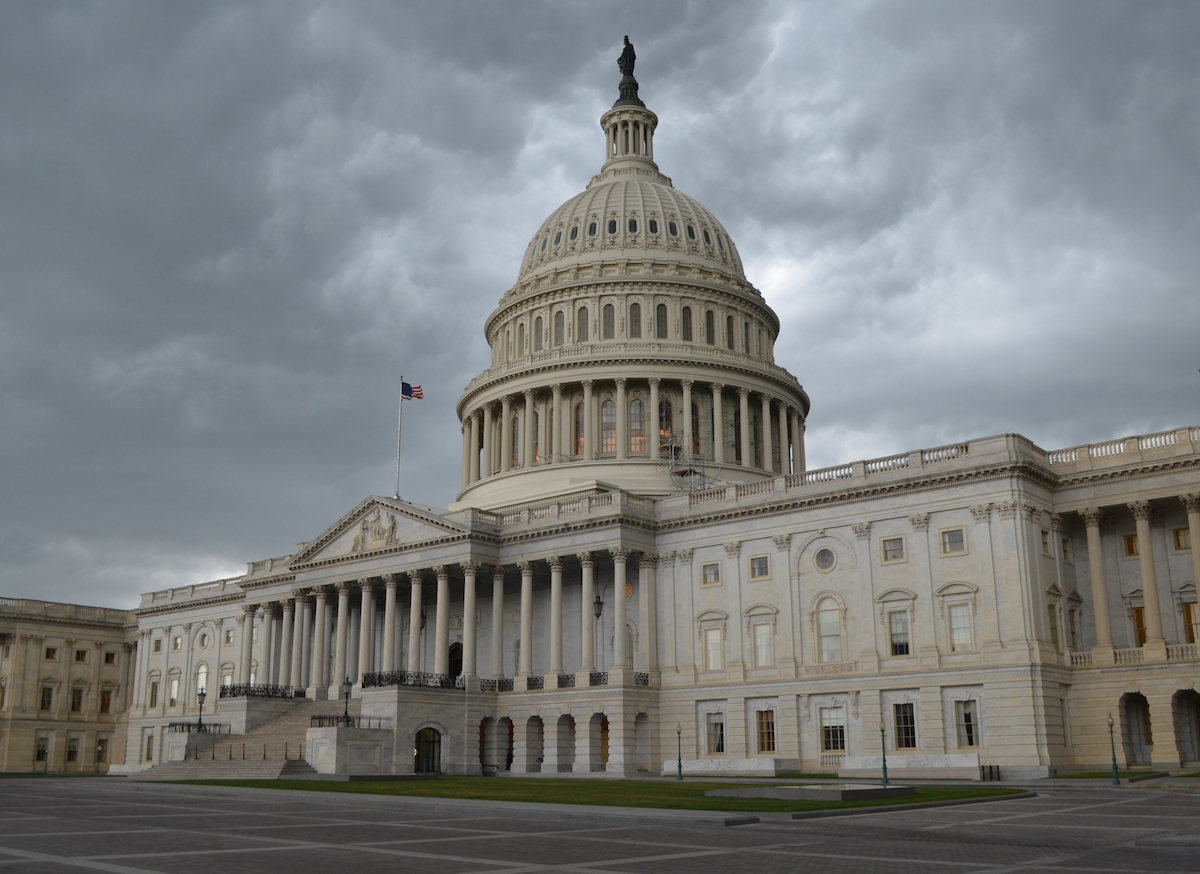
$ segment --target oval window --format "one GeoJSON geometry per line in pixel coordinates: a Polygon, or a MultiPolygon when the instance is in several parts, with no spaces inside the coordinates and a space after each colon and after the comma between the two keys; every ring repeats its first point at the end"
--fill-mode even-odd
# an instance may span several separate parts
{"type": "Polygon", "coordinates": [[[672,221],[668,223],[668,233],[673,236],[678,236],[678,230],[677,226],[675,222],[672,221]]]}
{"type": "Polygon", "coordinates": [[[638,227],[636,219],[632,218],[628,222],[628,228],[630,233],[637,233],[637,229],[638,227]]]}
{"type": "Polygon", "coordinates": [[[578,236],[578,226],[574,226],[570,229],[569,238],[571,241],[575,241],[578,236]]]}
{"type": "Polygon", "coordinates": [[[687,235],[689,239],[694,240],[696,239],[695,228],[689,224],[687,227],[687,235]]]}
{"type": "Polygon", "coordinates": [[[706,245],[711,245],[712,243],[710,235],[706,228],[703,232],[704,241],[706,245]]]}
{"type": "Polygon", "coordinates": [[[659,232],[658,223],[656,219],[651,219],[648,223],[648,229],[651,234],[656,234],[659,232]]]}
{"type": "Polygon", "coordinates": [[[588,236],[595,236],[597,232],[597,225],[595,221],[589,223],[588,230],[588,236]]]}
{"type": "Polygon", "coordinates": [[[560,245],[562,235],[561,231],[557,231],[554,240],[554,245],[560,245]]]}
{"type": "Polygon", "coordinates": [[[816,566],[822,571],[827,571],[833,568],[836,561],[836,557],[832,550],[824,548],[817,552],[815,559],[816,566]]]}
{"type": "Polygon", "coordinates": [[[610,219],[608,223],[608,233],[612,234],[616,234],[618,227],[616,219],[610,219]]]}
{"type": "Polygon", "coordinates": [[[199,644],[201,648],[206,648],[208,644],[208,638],[207,634],[202,633],[199,638],[199,644]]]}
{"type": "Polygon", "coordinates": [[[542,250],[540,251],[545,251],[548,241],[548,236],[547,238],[543,238],[540,249],[542,250]]]}

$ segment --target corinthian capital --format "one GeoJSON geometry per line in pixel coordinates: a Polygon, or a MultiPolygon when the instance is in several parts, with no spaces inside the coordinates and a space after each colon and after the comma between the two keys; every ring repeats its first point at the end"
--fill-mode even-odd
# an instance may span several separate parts
{"type": "Polygon", "coordinates": [[[1150,520],[1151,506],[1149,501],[1133,501],[1126,504],[1129,510],[1136,520],[1150,520]]]}

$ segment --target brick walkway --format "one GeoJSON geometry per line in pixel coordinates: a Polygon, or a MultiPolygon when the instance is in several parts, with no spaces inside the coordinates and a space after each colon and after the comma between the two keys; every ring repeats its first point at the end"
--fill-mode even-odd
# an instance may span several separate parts
{"type": "Polygon", "coordinates": [[[779,816],[755,825],[727,827],[703,813],[498,804],[133,783],[99,779],[5,779],[0,782],[0,873],[54,874],[85,871],[143,874],[150,872],[354,872],[591,872],[853,872],[998,874],[1002,872],[1200,872],[1200,795],[1132,788],[1117,789],[1040,787],[1038,798],[947,808],[794,822],[779,816]]]}

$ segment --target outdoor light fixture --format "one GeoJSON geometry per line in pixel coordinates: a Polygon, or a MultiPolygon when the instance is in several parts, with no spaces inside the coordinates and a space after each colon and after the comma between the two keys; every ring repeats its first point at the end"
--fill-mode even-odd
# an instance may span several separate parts
{"type": "Polygon", "coordinates": [[[593,603],[593,608],[595,619],[598,620],[601,618],[603,607],[603,603],[600,595],[598,592],[595,596],[593,603]]]}
{"type": "Polygon", "coordinates": [[[882,785],[885,786],[889,785],[887,770],[886,755],[886,736],[885,738],[886,727],[885,722],[881,719],[878,727],[880,731],[881,737],[882,767],[882,785]]]}
{"type": "Polygon", "coordinates": [[[1110,736],[1110,745],[1112,756],[1112,763],[1113,785],[1120,786],[1117,760],[1115,752],[1114,726],[1115,722],[1110,712],[1107,720],[1110,736]]]}
{"type": "Polygon", "coordinates": [[[202,720],[203,710],[204,703],[206,699],[206,692],[204,687],[200,687],[197,693],[197,699],[199,707],[199,711],[198,720],[196,726],[196,731],[201,734],[205,731],[202,720]]]}
{"type": "Polygon", "coordinates": [[[338,721],[339,726],[349,726],[352,724],[348,712],[348,708],[352,687],[352,682],[347,674],[341,686],[341,691],[344,698],[344,714],[338,721]]]}
{"type": "Polygon", "coordinates": [[[681,781],[683,780],[682,769],[681,742],[682,729],[681,724],[677,724],[677,779],[681,781]]]}

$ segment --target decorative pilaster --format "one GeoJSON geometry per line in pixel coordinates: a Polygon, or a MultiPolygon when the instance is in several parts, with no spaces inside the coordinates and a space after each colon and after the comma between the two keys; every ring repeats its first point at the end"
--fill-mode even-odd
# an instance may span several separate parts
{"type": "Polygon", "coordinates": [[[1181,496],[1180,500],[1186,510],[1188,521],[1189,540],[1191,548],[1194,584],[1197,592],[1200,592],[1200,558],[1197,557],[1200,552],[1200,492],[1181,496]]]}
{"type": "Polygon", "coordinates": [[[1166,661],[1166,651],[1163,633],[1160,601],[1150,533],[1151,504],[1147,501],[1136,501],[1126,504],[1135,519],[1143,596],[1143,613],[1146,633],[1145,656],[1149,661],[1166,661]]]}

